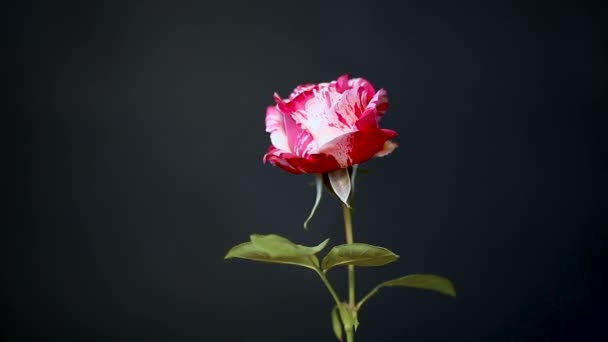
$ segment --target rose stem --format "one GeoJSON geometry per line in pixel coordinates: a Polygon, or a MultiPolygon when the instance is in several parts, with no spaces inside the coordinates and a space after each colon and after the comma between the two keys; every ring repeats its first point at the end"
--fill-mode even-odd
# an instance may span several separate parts
{"type": "MultiPolygon", "coordinates": [[[[347,244],[352,244],[354,239],[353,240],[352,217],[352,213],[351,208],[346,205],[347,204],[342,203],[343,214],[345,227],[346,239],[347,244]]],[[[355,271],[353,265],[348,265],[348,282],[349,304],[350,309],[354,309],[356,307],[355,296],[355,271]]],[[[352,327],[346,331],[347,337],[347,342],[354,342],[354,331],[352,327]]]]}

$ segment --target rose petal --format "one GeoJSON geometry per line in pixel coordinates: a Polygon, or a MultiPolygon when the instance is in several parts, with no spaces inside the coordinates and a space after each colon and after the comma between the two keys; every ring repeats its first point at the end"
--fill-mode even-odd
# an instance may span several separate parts
{"type": "Polygon", "coordinates": [[[290,117],[304,130],[310,133],[316,140],[318,137],[317,131],[321,125],[325,122],[325,113],[331,109],[335,103],[337,103],[341,96],[335,89],[330,88],[321,90],[317,93],[313,90],[304,92],[300,94],[290,102],[278,103],[279,108],[285,115],[290,117]]]}
{"type": "Polygon", "coordinates": [[[384,89],[380,89],[371,99],[360,118],[357,122],[356,125],[359,130],[363,130],[371,128],[378,128],[378,120],[381,115],[387,110],[388,106],[388,100],[386,92],[384,89]]]}
{"type": "Polygon", "coordinates": [[[270,133],[270,138],[273,146],[279,149],[284,151],[291,152],[291,149],[288,143],[288,139],[285,131],[283,114],[279,111],[274,106],[270,106],[267,108],[266,119],[266,131],[270,133]]]}
{"type": "Polygon", "coordinates": [[[296,87],[292,93],[291,93],[286,101],[288,101],[296,97],[303,92],[308,91],[315,88],[319,86],[320,85],[314,84],[304,84],[296,87]]]}
{"type": "Polygon", "coordinates": [[[369,105],[375,104],[378,116],[383,116],[388,109],[389,106],[388,101],[387,92],[385,89],[381,89],[373,96],[375,97],[371,100],[369,105]]]}
{"type": "Polygon", "coordinates": [[[375,89],[374,88],[370,82],[363,78],[355,78],[348,81],[348,84],[350,88],[357,88],[362,87],[365,91],[367,95],[366,95],[368,99],[376,93],[375,89]]]}
{"type": "Polygon", "coordinates": [[[268,162],[289,172],[294,174],[307,173],[323,173],[335,170],[340,167],[333,156],[322,154],[315,154],[304,157],[298,157],[291,153],[287,153],[270,146],[269,152],[264,155],[263,161],[268,162]]]}
{"type": "Polygon", "coordinates": [[[293,106],[281,99],[278,94],[275,93],[274,98],[280,112],[283,113],[283,121],[288,144],[291,152],[298,156],[306,156],[311,151],[315,149],[317,145],[312,135],[304,128],[294,120],[291,114],[293,111],[293,106]]]}
{"type": "Polygon", "coordinates": [[[373,130],[369,130],[356,132],[354,136],[351,156],[353,164],[360,164],[372,158],[375,154],[384,149],[385,142],[397,136],[397,133],[391,130],[383,129],[375,129],[373,130]]]}
{"type": "Polygon", "coordinates": [[[382,150],[378,151],[374,156],[375,157],[383,157],[393,152],[399,145],[396,143],[389,140],[384,143],[382,150]]]}
{"type": "Polygon", "coordinates": [[[317,147],[317,144],[310,132],[308,130],[304,129],[289,115],[285,115],[284,118],[285,125],[288,142],[293,153],[298,156],[305,156],[317,147]]]}
{"type": "Polygon", "coordinates": [[[353,145],[354,133],[351,132],[338,137],[331,141],[325,144],[319,149],[318,153],[324,153],[333,156],[341,168],[345,168],[349,166],[353,165],[351,156],[351,152],[353,145]]]}
{"type": "Polygon", "coordinates": [[[341,75],[336,81],[336,90],[340,93],[342,93],[347,90],[352,88],[351,84],[350,86],[349,83],[349,78],[348,74],[343,74],[345,75],[341,75]]]}
{"type": "Polygon", "coordinates": [[[364,88],[355,88],[346,90],[341,94],[335,89],[331,87],[315,94],[312,91],[301,94],[289,104],[285,104],[285,112],[287,116],[291,116],[302,128],[311,134],[317,146],[321,146],[339,136],[353,131],[358,118],[362,116],[363,110],[366,106],[366,94],[364,88]]]}
{"type": "Polygon", "coordinates": [[[337,162],[333,156],[324,154],[313,154],[303,158],[296,158],[286,159],[289,163],[301,172],[306,173],[324,173],[332,171],[341,167],[337,162]]]}
{"type": "Polygon", "coordinates": [[[285,101],[287,102],[293,99],[303,92],[314,90],[318,92],[318,91],[326,89],[333,87],[340,93],[353,87],[349,83],[348,75],[344,74],[339,77],[336,81],[329,82],[316,84],[308,84],[298,85],[285,101]]]}
{"type": "Polygon", "coordinates": [[[277,149],[273,146],[270,146],[268,152],[264,155],[263,160],[264,163],[268,162],[287,171],[291,173],[297,174],[302,173],[288,163],[284,156],[286,153],[282,151],[277,149]]]}
{"type": "Polygon", "coordinates": [[[394,131],[380,129],[376,128],[363,131],[354,132],[338,137],[319,148],[318,152],[327,154],[333,156],[342,168],[365,162],[384,149],[385,142],[397,135],[394,131]]]}

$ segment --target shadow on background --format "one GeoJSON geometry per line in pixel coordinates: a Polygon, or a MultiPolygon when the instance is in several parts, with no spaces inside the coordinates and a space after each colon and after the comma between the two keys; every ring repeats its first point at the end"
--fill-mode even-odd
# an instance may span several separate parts
{"type": "MultiPolygon", "coordinates": [[[[205,1],[184,3],[101,1],[60,5],[48,3],[10,8],[9,64],[27,134],[14,140],[24,148],[15,222],[3,228],[2,295],[7,318],[0,329],[7,341],[245,341],[333,341],[329,317],[332,301],[314,274],[302,269],[221,259],[229,248],[254,233],[278,233],[306,245],[331,237],[334,244],[343,242],[339,206],[326,197],[308,233],[300,227],[314,199],[311,175],[294,176],[260,162],[270,142],[264,130],[264,114],[275,90],[285,97],[297,84],[332,80],[344,73],[369,79],[375,86],[387,88],[391,107],[381,125],[399,132],[399,149],[391,156],[366,163],[371,174],[359,178],[355,232],[356,240],[386,246],[401,256],[400,261],[385,268],[359,271],[359,289],[366,292],[380,281],[408,273],[438,273],[453,279],[460,295],[455,299],[416,290],[384,289],[360,314],[359,341],[594,341],[606,336],[606,302],[600,277],[606,266],[606,155],[601,134],[606,125],[606,49],[604,12],[583,4],[472,5],[453,2],[287,2],[205,1]]],[[[337,271],[332,277],[344,294],[345,273],[337,271]]]]}

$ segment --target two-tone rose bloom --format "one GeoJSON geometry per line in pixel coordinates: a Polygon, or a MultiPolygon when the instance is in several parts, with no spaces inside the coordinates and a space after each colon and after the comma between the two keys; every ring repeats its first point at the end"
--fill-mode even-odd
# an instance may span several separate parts
{"type": "Polygon", "coordinates": [[[270,263],[295,265],[313,270],[321,279],[334,301],[331,317],[333,332],[339,341],[354,342],[362,305],[383,287],[401,287],[431,290],[450,296],[456,296],[455,288],[449,279],[431,274],[410,274],[382,282],[357,302],[355,268],[383,266],[398,260],[399,256],[386,248],[354,241],[352,218],[356,178],[358,165],[376,156],[383,156],[392,152],[398,146],[390,140],[397,135],[394,131],[380,128],[378,122],[389,106],[385,89],[376,90],[367,80],[361,78],[349,79],[346,74],[334,81],[326,83],[299,85],[286,100],[275,93],[275,105],[267,108],[266,121],[266,131],[270,133],[271,145],[263,160],[294,174],[315,173],[316,193],[315,202],[303,225],[305,229],[319,205],[324,189],[339,200],[343,215],[346,243],[333,246],[321,260],[319,254],[328,243],[329,238],[315,246],[299,245],[282,236],[274,234],[263,235],[255,234],[250,235],[250,241],[241,243],[231,248],[223,259],[237,258],[270,263]],[[347,267],[348,277],[348,298],[342,300],[327,276],[328,270],[339,267],[347,267]]]}
{"type": "Polygon", "coordinates": [[[266,131],[270,133],[271,145],[263,160],[294,174],[305,173],[326,173],[340,169],[344,169],[364,162],[375,156],[383,156],[393,151],[397,145],[389,140],[398,134],[391,130],[379,128],[379,120],[389,107],[385,89],[376,91],[368,81],[362,78],[349,79],[346,74],[334,81],[327,83],[299,85],[286,100],[274,93],[276,105],[267,107],[266,120],[266,131]]]}

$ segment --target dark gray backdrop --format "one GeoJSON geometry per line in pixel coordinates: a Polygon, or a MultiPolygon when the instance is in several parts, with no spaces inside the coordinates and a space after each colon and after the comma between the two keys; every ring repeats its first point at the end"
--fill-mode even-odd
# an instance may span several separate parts
{"type": "MultiPolygon", "coordinates": [[[[606,128],[606,46],[604,9],[584,3],[471,4],[452,1],[383,2],[377,1],[275,2],[239,1],[147,2],[99,1],[55,4],[23,4],[5,10],[11,31],[7,52],[26,133],[13,141],[23,149],[15,223],[6,222],[3,235],[2,296],[7,319],[0,326],[9,341],[333,341],[329,318],[331,299],[314,273],[293,267],[221,260],[228,249],[254,233],[279,233],[306,245],[331,237],[334,244],[344,241],[338,204],[326,197],[308,233],[300,227],[313,202],[312,175],[294,176],[260,162],[270,142],[264,130],[264,114],[275,90],[286,96],[296,84],[331,80],[343,73],[364,77],[389,91],[390,108],[381,125],[398,131],[400,147],[392,156],[367,163],[370,174],[359,177],[355,240],[386,246],[402,256],[399,262],[383,268],[358,271],[360,292],[383,280],[411,272],[438,273],[453,279],[459,292],[456,300],[424,291],[389,289],[381,292],[360,315],[359,341],[594,341],[606,336],[606,300],[603,282],[607,219],[605,151],[600,133],[606,128]]],[[[331,277],[344,294],[345,272],[336,271],[331,277]]]]}

